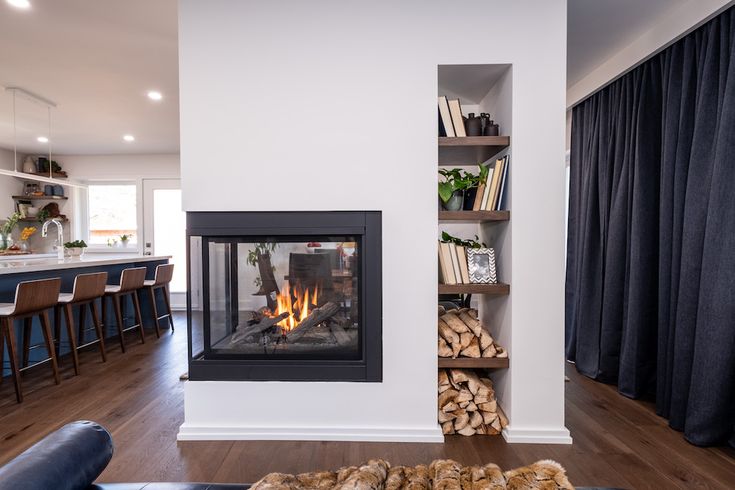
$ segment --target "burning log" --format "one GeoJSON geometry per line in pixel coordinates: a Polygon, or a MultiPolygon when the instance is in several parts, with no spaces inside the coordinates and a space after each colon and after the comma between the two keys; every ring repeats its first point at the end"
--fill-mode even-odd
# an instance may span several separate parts
{"type": "Polygon", "coordinates": [[[324,322],[336,314],[339,310],[339,306],[332,302],[327,302],[322,306],[313,310],[294,328],[285,335],[288,342],[292,342],[296,341],[308,333],[311,328],[324,322]]]}
{"type": "Polygon", "coordinates": [[[237,343],[254,334],[258,334],[271,327],[288,317],[288,313],[283,313],[274,317],[264,317],[257,323],[245,326],[238,326],[237,330],[232,336],[229,343],[237,343]]]}
{"type": "Polygon", "coordinates": [[[496,435],[509,423],[496,401],[491,380],[487,378],[481,378],[472,370],[455,369],[445,370],[441,369],[438,375],[438,421],[441,425],[444,434],[478,435],[496,435]]]}

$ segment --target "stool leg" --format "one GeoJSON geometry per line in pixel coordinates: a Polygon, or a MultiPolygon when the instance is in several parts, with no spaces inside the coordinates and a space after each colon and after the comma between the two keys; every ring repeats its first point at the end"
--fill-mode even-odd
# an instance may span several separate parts
{"type": "Polygon", "coordinates": [[[8,352],[11,370],[15,389],[17,402],[22,403],[23,399],[21,382],[16,349],[16,341],[13,321],[12,317],[7,317],[2,319],[2,329],[7,336],[8,352]]]}
{"type": "Polygon", "coordinates": [[[32,317],[24,318],[23,325],[23,355],[22,362],[21,366],[24,368],[28,366],[29,361],[30,349],[31,334],[32,328],[32,317]]]}
{"type": "Polygon", "coordinates": [[[119,339],[122,352],[125,353],[125,346],[123,328],[123,322],[121,309],[120,304],[120,298],[117,294],[110,296],[110,298],[113,304],[119,336],[119,339]]]}
{"type": "Polygon", "coordinates": [[[155,291],[154,287],[148,288],[148,290],[151,304],[152,314],[156,334],[157,338],[160,338],[160,331],[158,317],[159,317],[157,308],[155,295],[155,291]]]}
{"type": "Polygon", "coordinates": [[[0,322],[0,385],[2,384],[4,377],[2,374],[4,363],[4,354],[5,334],[5,330],[4,325],[0,322]]]}
{"type": "Polygon", "coordinates": [[[80,305],[79,310],[79,324],[78,345],[85,345],[85,340],[86,312],[86,308],[83,307],[83,305],[80,305]]]}
{"type": "Polygon", "coordinates": [[[38,316],[40,318],[44,336],[45,344],[51,360],[52,370],[54,375],[55,383],[60,385],[60,378],[57,361],[56,354],[53,347],[52,336],[49,317],[47,311],[45,310],[38,316]]]}
{"type": "Polygon", "coordinates": [[[164,295],[164,299],[168,315],[168,318],[171,328],[173,334],[174,329],[174,325],[171,307],[170,302],[170,293],[169,288],[167,283],[163,289],[164,295]]]}
{"type": "Polygon", "coordinates": [[[57,358],[60,358],[61,329],[61,307],[58,305],[54,307],[54,342],[57,358]]]}
{"type": "MultiPolygon", "coordinates": [[[[73,313],[71,304],[67,303],[64,308],[65,312],[66,320],[67,332],[69,340],[73,363],[74,367],[75,375],[79,375],[79,362],[77,349],[77,345],[74,332],[73,313]]],[[[83,309],[83,305],[81,305],[79,310],[83,309]]]]}
{"type": "MultiPolygon", "coordinates": [[[[104,333],[103,333],[101,324],[97,312],[97,307],[94,300],[89,303],[89,307],[91,311],[92,318],[99,342],[100,351],[102,358],[103,362],[106,362],[106,354],[104,333]]],[[[103,303],[105,298],[102,298],[103,303]]]]}
{"type": "Polygon", "coordinates": [[[131,294],[132,299],[134,308],[134,312],[135,320],[138,326],[139,333],[141,341],[141,343],[145,343],[144,329],[142,322],[142,318],[138,296],[137,291],[133,291],[131,294]]]}

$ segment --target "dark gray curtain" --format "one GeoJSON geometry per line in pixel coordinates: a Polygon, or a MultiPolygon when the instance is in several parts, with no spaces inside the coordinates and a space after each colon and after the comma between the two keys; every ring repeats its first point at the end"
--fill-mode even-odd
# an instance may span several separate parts
{"type": "Polygon", "coordinates": [[[735,8],[730,9],[573,108],[566,293],[566,347],[568,359],[576,362],[578,371],[592,378],[617,385],[620,392],[628,397],[655,396],[657,411],[696,445],[735,444],[735,8]]]}

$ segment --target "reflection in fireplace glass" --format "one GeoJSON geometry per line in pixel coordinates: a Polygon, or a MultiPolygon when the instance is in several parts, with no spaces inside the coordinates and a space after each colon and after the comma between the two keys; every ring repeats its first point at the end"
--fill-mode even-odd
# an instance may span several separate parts
{"type": "Polygon", "coordinates": [[[213,237],[206,239],[205,257],[208,261],[209,279],[206,286],[205,299],[209,307],[208,351],[215,356],[258,359],[281,358],[304,359],[359,359],[361,355],[360,337],[359,270],[359,236],[311,236],[305,239],[297,237],[251,237],[243,238],[213,237]]]}

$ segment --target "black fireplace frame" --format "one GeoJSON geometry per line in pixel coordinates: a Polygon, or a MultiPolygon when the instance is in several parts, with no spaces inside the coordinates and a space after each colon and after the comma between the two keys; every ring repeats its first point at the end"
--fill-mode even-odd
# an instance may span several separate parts
{"type": "MultiPolygon", "coordinates": [[[[187,212],[187,306],[189,379],[193,381],[327,381],[382,382],[382,216],[380,211],[324,211],[220,212],[187,212]],[[356,360],[332,359],[246,359],[233,355],[220,355],[207,357],[208,350],[193,353],[191,238],[195,237],[209,238],[222,237],[307,237],[320,235],[338,236],[346,235],[359,237],[361,250],[359,256],[360,358],[356,360]]],[[[202,252],[201,281],[208,280],[208,257],[202,252]]],[[[205,345],[209,345],[208,331],[205,330],[205,345]]],[[[203,304],[208,304],[209,297],[202,297],[203,304]]]]}

